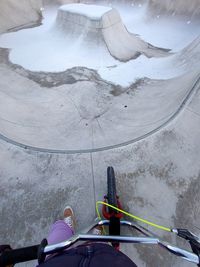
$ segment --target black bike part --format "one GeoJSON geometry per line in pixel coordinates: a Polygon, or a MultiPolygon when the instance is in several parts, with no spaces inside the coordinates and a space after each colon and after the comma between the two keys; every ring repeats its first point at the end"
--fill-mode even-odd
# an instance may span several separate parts
{"type": "MultiPolygon", "coordinates": [[[[189,241],[189,243],[192,249],[193,253],[195,253],[199,258],[199,263],[200,261],[200,242],[199,238],[192,233],[186,229],[177,229],[177,235],[182,238],[183,238],[188,241],[189,241]]],[[[200,265],[200,264],[198,265],[199,267],[200,265]]]]}
{"type": "Polygon", "coordinates": [[[3,252],[12,250],[11,246],[9,245],[0,245],[0,256],[2,252],[3,254],[3,252]]]}
{"type": "MultiPolygon", "coordinates": [[[[120,236],[120,219],[114,216],[113,215],[110,219],[109,228],[109,235],[113,236],[117,235],[115,236],[120,236]]],[[[119,246],[119,242],[112,242],[112,246],[115,248],[118,248],[119,246]]]]}
{"type": "Polygon", "coordinates": [[[191,247],[194,254],[195,253],[199,258],[199,264],[196,266],[199,266],[200,267],[200,244],[199,242],[194,240],[195,241],[189,241],[191,247]]]}
{"type": "MultiPolygon", "coordinates": [[[[112,205],[113,206],[117,207],[117,201],[116,186],[115,175],[113,167],[112,168],[111,166],[107,168],[107,196],[108,204],[112,205]]],[[[109,207],[108,206],[109,213],[117,213],[117,211],[109,207]]]]}
{"type": "Polygon", "coordinates": [[[200,266],[200,244],[196,241],[189,241],[191,247],[194,254],[195,253],[199,258],[199,264],[196,266],[200,266]]]}
{"type": "MultiPolygon", "coordinates": [[[[108,188],[107,197],[108,204],[117,207],[117,199],[116,186],[115,175],[113,167],[112,168],[111,166],[107,168],[107,184],[108,188]]],[[[115,215],[117,212],[117,211],[111,208],[109,208],[109,213],[112,214],[109,225],[109,235],[120,235],[120,219],[115,216],[115,215]]],[[[118,248],[119,246],[119,242],[113,242],[112,245],[113,247],[118,248]]]]}
{"type": "Polygon", "coordinates": [[[177,235],[180,237],[186,239],[184,240],[193,241],[198,241],[200,242],[199,238],[189,231],[190,230],[184,229],[177,229],[177,235]]]}
{"type": "Polygon", "coordinates": [[[38,263],[40,264],[44,262],[46,257],[44,253],[44,249],[48,244],[48,243],[47,239],[43,239],[38,249],[38,263]]]}
{"type": "Polygon", "coordinates": [[[0,256],[0,267],[4,267],[8,265],[17,264],[15,263],[25,262],[37,259],[38,257],[38,251],[39,245],[34,245],[36,246],[32,246],[24,248],[12,250],[3,252],[0,256]]]}

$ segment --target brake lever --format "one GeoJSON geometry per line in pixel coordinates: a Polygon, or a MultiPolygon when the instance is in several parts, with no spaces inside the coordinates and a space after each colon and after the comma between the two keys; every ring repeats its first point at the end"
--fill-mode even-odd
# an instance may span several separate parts
{"type": "MultiPolygon", "coordinates": [[[[199,257],[199,263],[200,261],[200,239],[194,234],[188,230],[186,229],[172,229],[172,232],[176,233],[178,236],[188,241],[190,245],[193,252],[194,253],[199,257]]],[[[200,266],[200,263],[197,265],[200,266]]]]}
{"type": "Polygon", "coordinates": [[[191,241],[195,241],[200,244],[200,239],[194,234],[188,230],[186,229],[173,229],[173,232],[177,232],[175,233],[180,237],[185,239],[186,240],[191,241]]]}

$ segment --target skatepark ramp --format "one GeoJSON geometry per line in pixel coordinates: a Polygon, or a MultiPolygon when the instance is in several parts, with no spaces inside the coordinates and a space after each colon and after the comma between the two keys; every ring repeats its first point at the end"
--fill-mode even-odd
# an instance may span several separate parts
{"type": "Polygon", "coordinates": [[[167,0],[163,1],[157,0],[150,0],[149,3],[150,6],[154,9],[160,9],[160,11],[171,12],[172,12],[175,14],[189,14],[194,16],[195,15],[199,15],[200,13],[200,1],[198,0],[189,0],[191,1],[185,0],[175,0],[177,1],[171,0],[167,0]]]}
{"type": "Polygon", "coordinates": [[[186,65],[187,68],[192,69],[190,68],[194,69],[196,68],[199,69],[200,67],[200,55],[199,50],[200,52],[200,35],[187,46],[182,50],[178,56],[178,60],[183,64],[186,65]]]}
{"type": "Polygon", "coordinates": [[[106,46],[110,54],[115,58],[121,61],[127,61],[136,58],[142,54],[148,57],[160,57],[167,56],[169,51],[168,49],[159,48],[152,45],[144,41],[138,36],[132,33],[129,33],[122,21],[118,11],[112,8],[108,7],[103,7],[91,5],[77,4],[67,4],[69,5],[64,5],[59,8],[56,21],[56,25],[57,29],[63,32],[68,36],[75,40],[79,39],[84,45],[84,43],[89,47],[91,43],[93,44],[106,46]]]}
{"type": "Polygon", "coordinates": [[[35,1],[33,0],[22,0],[18,1],[12,0],[1,0],[0,3],[0,33],[4,32],[23,25],[31,24],[36,23],[40,21],[42,17],[42,14],[40,10],[42,6],[42,1],[40,0],[35,1]]]}

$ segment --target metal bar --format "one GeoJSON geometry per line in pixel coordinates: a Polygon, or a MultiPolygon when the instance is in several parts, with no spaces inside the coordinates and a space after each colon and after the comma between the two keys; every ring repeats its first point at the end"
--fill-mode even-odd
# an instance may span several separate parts
{"type": "MultiPolygon", "coordinates": [[[[148,244],[157,244],[161,246],[165,249],[177,256],[181,257],[186,260],[193,263],[198,264],[200,263],[199,258],[197,255],[191,252],[181,249],[161,240],[157,237],[152,237],[153,233],[152,233],[143,227],[138,225],[135,223],[128,221],[124,220],[120,221],[121,225],[126,225],[134,228],[142,233],[148,237],[140,237],[118,236],[96,235],[84,234],[78,234],[67,240],[58,244],[50,245],[46,246],[44,249],[44,254],[46,255],[54,253],[61,251],[70,247],[79,241],[102,242],[116,242],[125,243],[148,244]]],[[[98,225],[109,225],[109,220],[102,220],[94,223],[83,232],[88,231],[92,229],[94,227],[98,225]]]]}
{"type": "Polygon", "coordinates": [[[61,251],[68,248],[74,244],[79,241],[79,235],[74,235],[73,237],[67,240],[57,244],[49,245],[44,248],[44,254],[52,254],[52,253],[61,251]]]}
{"type": "Polygon", "coordinates": [[[137,237],[121,236],[117,236],[95,235],[79,235],[80,241],[85,241],[89,239],[89,241],[94,241],[99,242],[97,241],[106,242],[113,242],[128,243],[133,243],[150,244],[158,244],[159,242],[160,241],[156,238],[142,237],[137,237]]]}
{"type": "Polygon", "coordinates": [[[120,221],[121,225],[125,225],[131,227],[135,229],[144,235],[148,237],[152,237],[156,238],[154,237],[158,238],[156,235],[148,230],[141,226],[136,223],[124,220],[122,220],[120,221]]]}
{"type": "MultiPolygon", "coordinates": [[[[123,225],[131,227],[137,230],[146,236],[150,237],[159,238],[159,237],[155,235],[155,234],[143,227],[134,222],[132,222],[124,220],[120,220],[120,224],[123,225]]],[[[102,220],[98,222],[97,225],[109,225],[109,220],[102,220]]]]}
{"type": "Polygon", "coordinates": [[[185,250],[181,249],[165,242],[160,241],[159,244],[160,245],[164,248],[167,249],[167,250],[175,255],[180,257],[188,261],[193,263],[198,264],[200,263],[199,257],[195,254],[191,252],[189,252],[185,250]]]}
{"type": "Polygon", "coordinates": [[[121,243],[131,243],[150,244],[158,244],[159,242],[160,241],[156,238],[142,237],[138,237],[118,236],[111,236],[101,235],[97,235],[79,234],[81,235],[77,235],[68,240],[57,244],[51,245],[46,246],[44,249],[44,254],[49,254],[57,252],[68,248],[74,244],[79,241],[83,241],[100,242],[98,241],[105,242],[115,242],[117,241],[121,243]]]}

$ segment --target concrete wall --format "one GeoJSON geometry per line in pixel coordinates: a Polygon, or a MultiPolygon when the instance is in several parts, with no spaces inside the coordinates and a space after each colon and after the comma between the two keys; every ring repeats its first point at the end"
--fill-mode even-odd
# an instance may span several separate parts
{"type": "Polygon", "coordinates": [[[78,0],[43,0],[43,4],[45,5],[49,5],[53,4],[56,5],[54,4],[58,5],[56,4],[61,5],[75,3],[79,3],[82,1],[78,0]]]}
{"type": "Polygon", "coordinates": [[[135,4],[149,2],[149,6],[154,10],[156,9],[157,10],[172,13],[183,14],[187,14],[196,15],[200,14],[200,0],[149,0],[101,0],[42,0],[45,2],[52,3],[65,4],[82,2],[80,3],[99,4],[111,4],[109,3],[116,4],[128,4],[137,3],[135,4]]]}
{"type": "Polygon", "coordinates": [[[158,0],[149,0],[149,3],[152,8],[154,8],[169,12],[174,12],[178,14],[184,14],[199,15],[200,13],[200,0],[166,0],[162,1],[158,0]]]}
{"type": "Polygon", "coordinates": [[[42,0],[19,0],[21,1],[13,0],[0,0],[0,33],[1,33],[13,28],[31,23],[35,23],[41,20],[41,14],[40,9],[42,6],[42,0]]]}

